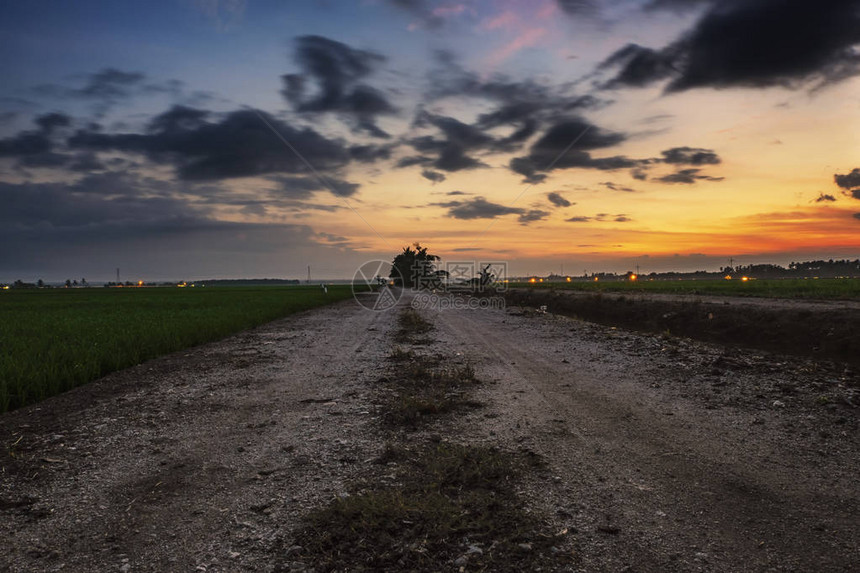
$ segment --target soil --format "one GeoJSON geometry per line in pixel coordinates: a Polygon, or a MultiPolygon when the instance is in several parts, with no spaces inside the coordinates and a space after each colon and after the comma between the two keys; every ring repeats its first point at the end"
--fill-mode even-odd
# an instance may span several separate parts
{"type": "MultiPolygon", "coordinates": [[[[857,571],[860,564],[860,455],[857,369],[845,361],[774,353],[663,334],[640,333],[510,304],[506,309],[420,311],[435,326],[414,344],[424,353],[472,367],[480,381],[472,397],[482,404],[400,436],[404,442],[434,439],[530,453],[544,462],[516,484],[524,507],[563,538],[564,561],[535,560],[547,571],[857,571]]],[[[292,562],[293,535],[309,512],[345,495],[356,482],[397,480],[391,469],[377,463],[389,439],[375,389],[389,357],[398,345],[396,312],[371,312],[350,301],[280,320],[217,342],[159,358],[32,406],[0,416],[0,571],[311,571],[313,562],[292,562]]],[[[470,571],[465,557],[436,564],[433,571],[470,571]]],[[[469,539],[451,539],[469,553],[469,539]]]]}

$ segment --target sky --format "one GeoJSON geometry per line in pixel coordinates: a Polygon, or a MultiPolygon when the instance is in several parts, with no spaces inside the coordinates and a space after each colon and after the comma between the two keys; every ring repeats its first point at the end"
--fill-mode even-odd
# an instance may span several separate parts
{"type": "Polygon", "coordinates": [[[273,277],[322,279],[350,278],[365,261],[387,259],[417,241],[447,262],[506,262],[509,275],[715,270],[728,265],[860,257],[860,0],[473,0],[306,0],[6,1],[0,8],[0,281],[114,280],[160,280],[273,277]]]}

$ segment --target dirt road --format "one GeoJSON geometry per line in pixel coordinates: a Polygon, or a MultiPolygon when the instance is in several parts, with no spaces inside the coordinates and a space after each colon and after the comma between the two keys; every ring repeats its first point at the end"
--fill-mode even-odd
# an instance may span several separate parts
{"type": "MultiPolygon", "coordinates": [[[[677,338],[641,335],[520,308],[421,312],[434,326],[422,351],[473,364],[483,384],[475,395],[485,406],[429,430],[452,440],[531,451],[544,457],[547,469],[525,478],[520,492],[532,510],[571,534],[576,559],[558,569],[577,571],[852,571],[860,565],[860,508],[857,373],[835,364],[722,348],[677,338]]],[[[368,312],[351,301],[288,318],[213,344],[152,361],[35,406],[0,416],[0,535],[5,541],[0,571],[270,571],[276,566],[303,514],[343,493],[354,479],[379,475],[374,461],[384,446],[373,389],[394,346],[395,312],[368,312]]],[[[458,571],[454,563],[440,563],[438,570],[458,571]]]]}

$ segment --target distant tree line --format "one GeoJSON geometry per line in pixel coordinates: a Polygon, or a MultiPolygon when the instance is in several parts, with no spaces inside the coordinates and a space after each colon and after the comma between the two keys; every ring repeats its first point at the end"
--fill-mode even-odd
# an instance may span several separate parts
{"type": "Polygon", "coordinates": [[[724,273],[732,273],[755,278],[810,278],[814,277],[827,278],[850,277],[860,277],[860,259],[851,260],[845,259],[838,260],[830,259],[801,262],[791,262],[786,268],[779,265],[767,264],[739,265],[734,268],[728,267],[722,269],[724,273]]]}
{"type": "MultiPolygon", "coordinates": [[[[643,274],[642,278],[659,280],[700,279],[715,279],[730,276],[734,278],[746,277],[758,279],[821,278],[860,278],[860,259],[845,259],[837,260],[831,259],[802,262],[791,262],[788,267],[772,264],[761,264],[741,265],[721,267],[718,272],[701,270],[690,272],[682,272],[672,271],[666,272],[643,274]]],[[[629,279],[633,272],[629,272],[621,274],[600,272],[582,275],[578,279],[597,280],[622,280],[629,279]]],[[[564,281],[567,277],[552,274],[546,278],[550,281],[564,281]]]]}

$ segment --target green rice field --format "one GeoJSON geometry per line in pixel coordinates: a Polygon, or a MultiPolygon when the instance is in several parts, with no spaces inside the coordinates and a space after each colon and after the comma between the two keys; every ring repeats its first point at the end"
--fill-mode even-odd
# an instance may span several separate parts
{"type": "Polygon", "coordinates": [[[351,297],[350,285],[328,286],[328,295],[318,286],[211,287],[205,288],[111,288],[7,290],[0,291],[0,413],[37,402],[120,369],[126,368],[157,356],[221,338],[233,333],[297,312],[351,297]]]}
{"type": "Polygon", "coordinates": [[[653,293],[734,296],[786,298],[827,299],[860,300],[860,278],[829,278],[825,279],[739,280],[653,280],[642,279],[635,281],[619,280],[558,282],[510,283],[507,287],[568,289],[589,292],[653,293]]]}

